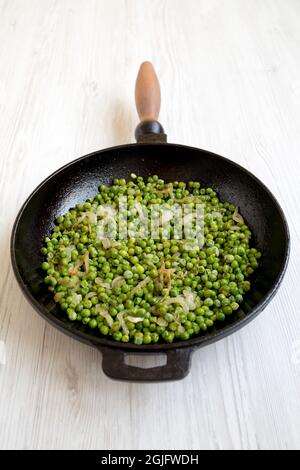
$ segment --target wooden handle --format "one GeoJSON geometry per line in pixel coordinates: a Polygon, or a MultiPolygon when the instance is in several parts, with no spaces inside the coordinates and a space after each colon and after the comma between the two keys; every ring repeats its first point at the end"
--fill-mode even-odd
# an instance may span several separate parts
{"type": "Polygon", "coordinates": [[[137,76],[135,90],[135,96],[136,106],[139,117],[141,121],[157,121],[159,116],[161,101],[160,85],[155,71],[153,65],[149,62],[143,62],[141,65],[137,76]]]}

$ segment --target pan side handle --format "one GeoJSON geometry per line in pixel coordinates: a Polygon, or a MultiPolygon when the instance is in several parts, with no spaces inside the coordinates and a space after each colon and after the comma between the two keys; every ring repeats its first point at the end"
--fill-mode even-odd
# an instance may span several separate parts
{"type": "Polygon", "coordinates": [[[167,141],[167,137],[162,126],[158,121],[161,103],[161,95],[159,82],[153,66],[150,62],[145,62],[141,64],[137,77],[135,88],[135,96],[136,106],[140,121],[135,131],[135,136],[138,143],[155,142],[163,143],[167,141]]]}
{"type": "Polygon", "coordinates": [[[113,379],[137,382],[151,382],[177,380],[183,379],[189,372],[191,364],[191,357],[193,350],[192,348],[179,348],[166,351],[167,361],[165,365],[149,368],[144,368],[128,365],[125,361],[125,357],[130,354],[120,349],[102,347],[98,348],[102,354],[102,369],[107,376],[113,379]]]}

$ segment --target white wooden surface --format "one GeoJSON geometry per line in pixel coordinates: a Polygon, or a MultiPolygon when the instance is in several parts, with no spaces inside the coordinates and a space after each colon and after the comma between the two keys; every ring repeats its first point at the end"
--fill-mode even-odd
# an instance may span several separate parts
{"type": "Polygon", "coordinates": [[[299,188],[300,166],[300,1],[295,0],[0,0],[0,258],[0,340],[6,344],[6,362],[2,343],[0,353],[0,448],[47,448],[131,449],[138,448],[185,449],[292,449],[300,447],[300,238],[299,234],[300,192],[299,188]],[[276,298],[258,319],[230,338],[195,353],[191,373],[183,382],[143,385],[114,382],[103,376],[100,353],[63,335],[44,322],[32,309],[22,295],[13,276],[9,255],[9,237],[13,221],[21,204],[40,181],[57,168],[76,157],[101,148],[132,141],[137,118],[134,107],[133,86],[139,63],[146,59],[154,61],[161,83],[163,101],[161,119],[171,141],[198,146],[229,156],[258,175],[278,197],[288,217],[292,238],[292,251],[288,273],[276,298]]]}

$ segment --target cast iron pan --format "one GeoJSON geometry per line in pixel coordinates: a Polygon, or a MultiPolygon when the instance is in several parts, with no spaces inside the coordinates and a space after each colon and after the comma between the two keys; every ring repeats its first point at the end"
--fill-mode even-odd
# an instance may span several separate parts
{"type": "Polygon", "coordinates": [[[276,199],[260,180],[244,168],[223,157],[201,149],[166,143],[166,136],[162,127],[157,120],[160,107],[160,87],[151,63],[143,63],[140,69],[136,85],[136,104],[141,121],[136,130],[136,144],[125,145],[98,151],[78,159],[66,165],[51,175],[37,187],[24,204],[17,217],[12,231],[11,244],[12,265],[18,282],[25,295],[41,316],[54,326],[66,334],[97,348],[103,355],[102,365],[104,373],[113,378],[134,381],[156,381],[182,379],[189,371],[192,352],[197,348],[224,338],[244,326],[261,312],[271,300],[279,287],[286,269],[289,255],[289,233],[286,219],[276,199]],[[99,183],[110,184],[113,178],[128,178],[132,172],[145,177],[155,173],[167,181],[184,180],[197,180],[213,187],[222,199],[237,205],[253,232],[255,245],[263,254],[259,268],[252,279],[253,287],[246,297],[239,311],[224,323],[220,323],[202,335],[189,340],[166,344],[147,345],[121,344],[100,336],[92,331],[69,321],[58,309],[43,283],[43,273],[39,267],[42,261],[40,250],[44,237],[50,233],[55,217],[96,194],[99,183]],[[147,354],[166,353],[167,363],[163,366],[146,369],[125,365],[125,355],[135,352],[147,354]]]}

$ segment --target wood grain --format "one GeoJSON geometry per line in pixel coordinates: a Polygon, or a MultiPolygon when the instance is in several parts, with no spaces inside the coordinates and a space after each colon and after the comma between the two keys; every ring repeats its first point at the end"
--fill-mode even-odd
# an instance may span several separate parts
{"type": "Polygon", "coordinates": [[[300,4],[298,0],[142,0],[0,0],[0,340],[6,344],[6,365],[0,363],[0,447],[34,449],[96,448],[111,449],[152,448],[179,449],[294,449],[300,447],[300,324],[299,320],[300,290],[300,184],[300,61],[300,4]],[[256,321],[230,338],[195,353],[190,375],[182,382],[150,385],[118,383],[108,380],[102,372],[100,353],[66,337],[45,323],[25,301],[12,274],[9,255],[9,235],[18,209],[37,184],[50,173],[73,158],[103,147],[133,141],[134,128],[138,120],[134,103],[134,83],[139,64],[146,59],[152,61],[160,79],[162,94],[161,120],[168,133],[169,140],[206,148],[228,156],[257,174],[276,195],[288,217],[292,238],[292,253],[287,275],[276,298],[256,321]]]}

